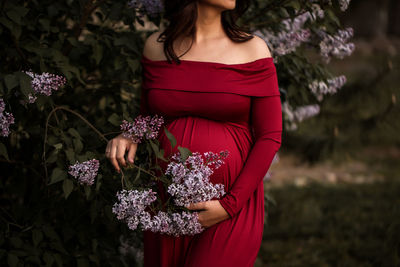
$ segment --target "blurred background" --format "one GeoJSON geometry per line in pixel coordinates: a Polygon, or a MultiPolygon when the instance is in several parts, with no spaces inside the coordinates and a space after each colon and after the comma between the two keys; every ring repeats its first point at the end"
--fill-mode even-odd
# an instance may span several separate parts
{"type": "Polygon", "coordinates": [[[356,47],[351,56],[341,59],[334,59],[328,66],[333,73],[346,75],[348,81],[338,93],[324,100],[319,114],[302,122],[296,132],[287,132],[284,137],[279,159],[271,168],[271,176],[264,186],[276,203],[271,202],[268,210],[268,224],[265,229],[263,246],[259,254],[258,266],[400,266],[400,111],[398,102],[400,95],[400,1],[353,0],[345,13],[338,15],[344,27],[351,27],[355,30],[352,41],[356,47]]]}

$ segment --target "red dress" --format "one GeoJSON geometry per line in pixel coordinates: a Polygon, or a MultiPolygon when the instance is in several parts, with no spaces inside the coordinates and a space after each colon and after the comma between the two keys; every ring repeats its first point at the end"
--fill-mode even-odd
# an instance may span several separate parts
{"type": "Polygon", "coordinates": [[[158,138],[166,156],[178,151],[178,145],[189,148],[193,152],[197,151],[201,153],[208,151],[218,152],[226,149],[230,152],[224,164],[211,175],[210,182],[224,184],[227,194],[219,201],[231,217],[214,225],[198,235],[175,237],[144,230],[144,267],[253,267],[262,241],[264,221],[264,195],[263,178],[267,172],[275,154],[281,146],[282,122],[281,104],[275,65],[272,58],[268,57],[245,63],[233,64],[187,60],[181,60],[180,66],[173,61],[171,65],[167,60],[155,61],[142,56],[141,61],[143,74],[141,109],[141,114],[162,115],[165,121],[164,126],[177,138],[177,146],[171,151],[169,140],[162,130],[158,138]]]}

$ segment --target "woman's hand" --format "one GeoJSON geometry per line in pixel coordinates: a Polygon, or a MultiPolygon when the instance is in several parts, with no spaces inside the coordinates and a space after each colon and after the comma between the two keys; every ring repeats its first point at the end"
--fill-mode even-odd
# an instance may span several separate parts
{"type": "Polygon", "coordinates": [[[127,166],[124,155],[127,150],[128,152],[127,159],[129,163],[133,164],[138,144],[134,143],[132,140],[122,136],[122,133],[116,137],[110,140],[107,145],[105,153],[106,157],[110,160],[112,164],[115,168],[118,173],[120,173],[120,167],[118,163],[125,167],[127,166]]]}
{"type": "Polygon", "coordinates": [[[226,219],[228,219],[230,216],[222,206],[218,200],[210,200],[212,201],[208,201],[193,203],[185,207],[191,210],[203,210],[198,213],[199,217],[199,222],[203,227],[207,228],[226,219]]]}

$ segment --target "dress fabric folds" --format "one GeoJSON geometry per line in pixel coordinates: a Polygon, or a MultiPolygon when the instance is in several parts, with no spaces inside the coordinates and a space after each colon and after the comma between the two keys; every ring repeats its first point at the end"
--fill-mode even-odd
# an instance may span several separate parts
{"type": "MultiPolygon", "coordinates": [[[[281,144],[282,124],[281,102],[275,66],[271,57],[261,58],[247,63],[229,64],[202,61],[184,60],[179,64],[165,60],[151,60],[143,55],[141,59],[142,73],[142,91],[140,109],[142,115],[162,115],[164,119],[164,126],[176,137],[177,145],[172,151],[164,131],[160,131],[158,138],[166,157],[178,151],[177,146],[187,147],[193,152],[203,153],[209,151],[216,153],[226,149],[230,152],[224,164],[210,176],[211,183],[222,183],[225,187],[226,195],[219,200],[229,215],[229,218],[210,227],[198,235],[176,237],[148,231],[144,231],[144,267],[253,267],[261,245],[264,223],[264,194],[263,179],[269,168],[273,159],[281,144]]],[[[160,192],[162,200],[166,196],[167,192],[160,192]]],[[[161,167],[165,171],[166,163],[161,167]]]]}

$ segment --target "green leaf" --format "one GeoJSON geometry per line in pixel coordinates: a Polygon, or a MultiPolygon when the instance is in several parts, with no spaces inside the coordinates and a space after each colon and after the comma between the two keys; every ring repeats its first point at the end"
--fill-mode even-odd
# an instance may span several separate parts
{"type": "Polygon", "coordinates": [[[66,200],[72,191],[73,189],[73,182],[69,179],[65,179],[63,183],[63,189],[65,198],[66,200]]]}
{"type": "Polygon", "coordinates": [[[119,126],[121,124],[121,120],[119,116],[115,113],[114,113],[110,115],[108,119],[108,123],[109,122],[115,126],[119,126]]]}
{"type": "Polygon", "coordinates": [[[66,171],[59,168],[55,168],[52,173],[51,176],[50,183],[47,185],[49,185],[65,180],[67,177],[67,173],[66,171]]]}
{"type": "Polygon", "coordinates": [[[13,267],[18,265],[19,261],[18,257],[16,255],[9,253],[7,258],[7,262],[10,267],[13,267]]]}
{"type": "Polygon", "coordinates": [[[133,72],[134,72],[138,69],[139,65],[139,61],[135,59],[136,60],[129,59],[128,57],[127,61],[129,66],[132,71],[133,72]]]}
{"type": "Polygon", "coordinates": [[[86,194],[86,198],[88,201],[91,193],[91,187],[89,186],[84,186],[85,196],[86,194]]]}
{"type": "Polygon", "coordinates": [[[170,142],[172,150],[176,145],[177,143],[176,139],[172,133],[164,126],[163,129],[164,127],[164,131],[166,135],[170,142]]]}
{"type": "Polygon", "coordinates": [[[184,147],[178,146],[178,150],[180,151],[181,157],[181,161],[185,161],[192,153],[188,148],[184,147]]]}
{"type": "Polygon", "coordinates": [[[98,44],[93,47],[93,57],[95,60],[97,65],[99,64],[103,56],[103,46],[102,46],[98,44]]]}
{"type": "Polygon", "coordinates": [[[39,229],[34,229],[32,232],[32,238],[34,246],[37,247],[37,246],[43,239],[43,235],[42,231],[38,230],[39,229]]]}
{"type": "Polygon", "coordinates": [[[0,143],[0,155],[7,159],[8,161],[9,159],[9,158],[6,146],[2,143],[0,143]]]}
{"type": "Polygon", "coordinates": [[[82,139],[79,133],[76,129],[72,128],[69,128],[68,131],[68,133],[77,138],[81,140],[82,139]]]}
{"type": "Polygon", "coordinates": [[[13,21],[18,24],[21,24],[22,23],[20,14],[15,10],[13,9],[11,10],[6,13],[9,18],[13,21]]]}
{"type": "Polygon", "coordinates": [[[164,157],[164,156],[161,152],[159,148],[153,141],[149,140],[149,142],[151,146],[152,150],[153,150],[157,157],[165,161],[167,161],[164,157]]]}
{"type": "Polygon", "coordinates": [[[74,164],[76,162],[75,153],[73,149],[69,147],[65,150],[65,153],[68,160],[71,163],[69,164],[74,164]]]}
{"type": "Polygon", "coordinates": [[[286,5],[293,8],[296,10],[300,10],[300,6],[299,1],[295,0],[290,2],[286,5]]]}
{"type": "Polygon", "coordinates": [[[83,144],[80,139],[74,138],[73,137],[73,142],[75,150],[76,153],[80,153],[81,152],[83,148],[83,144]]]}
{"type": "Polygon", "coordinates": [[[24,96],[25,95],[27,99],[28,97],[28,95],[34,93],[32,88],[31,86],[31,82],[32,78],[28,75],[26,73],[20,72],[16,75],[18,75],[20,85],[20,89],[24,96]]]}
{"type": "Polygon", "coordinates": [[[0,23],[4,25],[6,27],[11,31],[12,31],[14,25],[11,21],[4,17],[0,17],[0,23]]]}
{"type": "Polygon", "coordinates": [[[18,84],[18,80],[16,76],[11,74],[9,74],[4,77],[4,80],[7,88],[10,90],[17,86],[18,84]]]}

